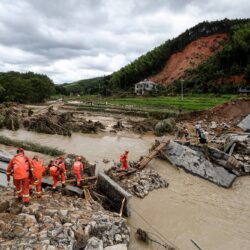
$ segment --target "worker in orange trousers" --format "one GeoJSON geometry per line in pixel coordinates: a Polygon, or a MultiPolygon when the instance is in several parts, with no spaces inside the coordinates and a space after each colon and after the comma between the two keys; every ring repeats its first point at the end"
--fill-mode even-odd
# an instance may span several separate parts
{"type": "Polygon", "coordinates": [[[81,157],[77,156],[75,160],[72,167],[72,173],[74,174],[76,178],[77,186],[80,186],[81,176],[81,171],[83,171],[84,167],[83,163],[81,161],[81,157]]]}
{"type": "Polygon", "coordinates": [[[50,175],[52,176],[53,182],[53,189],[56,189],[56,185],[60,176],[61,179],[61,182],[63,187],[65,186],[66,176],[66,170],[64,160],[63,162],[64,158],[65,157],[61,156],[54,161],[50,164],[49,169],[50,175]]]}
{"type": "Polygon", "coordinates": [[[128,155],[129,151],[125,151],[125,153],[120,155],[120,160],[121,166],[119,170],[120,171],[124,170],[128,171],[128,155]]]}
{"type": "Polygon", "coordinates": [[[13,182],[16,188],[16,192],[19,199],[21,199],[24,204],[28,205],[30,200],[29,189],[29,176],[32,175],[32,164],[29,158],[24,154],[24,150],[22,148],[18,148],[17,150],[17,154],[12,158],[8,165],[6,173],[7,175],[7,181],[9,182],[10,180],[10,176],[13,175],[13,182]]]}
{"type": "Polygon", "coordinates": [[[45,171],[45,167],[43,165],[42,161],[39,161],[38,157],[35,155],[32,160],[33,170],[33,179],[32,177],[30,184],[30,186],[32,189],[34,185],[36,188],[36,193],[37,197],[41,198],[41,192],[42,186],[41,188],[42,182],[42,178],[43,174],[45,171]]]}

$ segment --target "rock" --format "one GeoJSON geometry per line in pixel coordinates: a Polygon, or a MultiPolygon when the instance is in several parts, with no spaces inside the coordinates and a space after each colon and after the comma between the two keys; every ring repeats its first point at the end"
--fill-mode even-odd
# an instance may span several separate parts
{"type": "Polygon", "coordinates": [[[14,236],[18,237],[19,238],[24,236],[28,231],[27,229],[20,226],[16,226],[13,230],[14,236]]]}
{"type": "Polygon", "coordinates": [[[14,204],[14,203],[10,206],[9,210],[11,214],[17,214],[21,213],[23,205],[21,204],[14,204]]]}
{"type": "Polygon", "coordinates": [[[66,217],[68,214],[68,210],[59,210],[58,215],[59,213],[59,217],[66,217]]]}
{"type": "Polygon", "coordinates": [[[115,241],[118,243],[122,242],[122,238],[120,234],[116,234],[115,237],[115,241]]]}
{"type": "Polygon", "coordinates": [[[62,227],[58,227],[52,230],[49,230],[48,232],[48,236],[51,237],[57,237],[63,230],[63,228],[62,227]]]}
{"type": "Polygon", "coordinates": [[[85,250],[103,250],[103,241],[98,239],[99,238],[93,237],[91,237],[87,242],[87,244],[85,248],[85,250]]]}
{"type": "Polygon", "coordinates": [[[30,227],[34,226],[36,223],[37,225],[37,223],[36,219],[34,215],[24,214],[20,214],[18,215],[22,217],[24,222],[24,226],[29,228],[30,227]]]}
{"type": "Polygon", "coordinates": [[[10,205],[9,201],[4,201],[0,202],[0,213],[6,212],[10,205]]]}
{"type": "Polygon", "coordinates": [[[217,127],[217,125],[215,121],[212,121],[210,128],[212,129],[216,129],[217,127]]]}
{"type": "Polygon", "coordinates": [[[109,246],[104,248],[104,250],[127,250],[127,245],[125,244],[116,244],[118,245],[109,246]]]}
{"type": "Polygon", "coordinates": [[[3,231],[1,232],[6,232],[10,230],[11,226],[3,221],[0,221],[0,232],[3,231]]]}
{"type": "Polygon", "coordinates": [[[41,241],[46,240],[48,236],[47,230],[45,229],[41,231],[37,234],[39,241],[41,241]]]}
{"type": "Polygon", "coordinates": [[[47,248],[47,250],[56,250],[58,249],[54,246],[49,245],[47,248]]]}
{"type": "Polygon", "coordinates": [[[57,215],[58,210],[54,209],[47,209],[44,211],[44,215],[49,215],[47,216],[53,217],[56,213],[57,215]]]}

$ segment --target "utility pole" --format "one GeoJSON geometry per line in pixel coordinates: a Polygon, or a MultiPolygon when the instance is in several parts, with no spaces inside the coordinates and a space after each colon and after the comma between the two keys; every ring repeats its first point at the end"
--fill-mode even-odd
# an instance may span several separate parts
{"type": "Polygon", "coordinates": [[[183,84],[184,80],[183,79],[179,80],[181,81],[181,99],[183,102],[183,84]]]}

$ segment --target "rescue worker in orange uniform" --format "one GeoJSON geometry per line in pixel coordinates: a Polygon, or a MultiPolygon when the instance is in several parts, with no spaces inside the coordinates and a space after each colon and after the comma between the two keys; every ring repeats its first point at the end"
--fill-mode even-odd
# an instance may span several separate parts
{"type": "Polygon", "coordinates": [[[81,171],[83,171],[84,167],[83,163],[81,161],[81,157],[77,156],[75,160],[72,167],[72,173],[74,174],[76,178],[77,186],[80,186],[81,176],[81,171]]]}
{"type": "Polygon", "coordinates": [[[125,151],[125,153],[120,155],[120,160],[121,166],[119,170],[120,171],[124,170],[128,171],[128,155],[129,151],[125,151]]]}
{"type": "Polygon", "coordinates": [[[53,182],[53,187],[51,187],[55,190],[56,189],[56,185],[59,178],[60,177],[61,179],[62,187],[65,187],[66,174],[66,170],[64,160],[63,162],[64,158],[65,157],[61,156],[54,161],[50,164],[49,169],[50,175],[52,176],[53,182]]]}
{"type": "Polygon", "coordinates": [[[18,148],[17,150],[17,154],[12,158],[8,165],[6,173],[7,175],[7,179],[8,183],[10,180],[10,176],[13,175],[13,182],[16,188],[16,192],[19,199],[26,205],[28,205],[30,200],[29,189],[29,177],[31,173],[32,175],[32,164],[29,158],[24,154],[24,150],[22,148],[18,148]]]}
{"type": "Polygon", "coordinates": [[[42,161],[39,161],[38,157],[35,155],[32,160],[33,172],[33,177],[30,184],[31,184],[33,189],[33,186],[36,186],[36,193],[37,197],[41,198],[41,191],[42,177],[45,170],[45,166],[44,168],[42,161]]]}

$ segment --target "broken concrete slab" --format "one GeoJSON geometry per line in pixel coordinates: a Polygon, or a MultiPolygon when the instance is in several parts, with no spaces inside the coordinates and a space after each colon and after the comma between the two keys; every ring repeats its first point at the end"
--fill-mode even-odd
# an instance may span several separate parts
{"type": "Polygon", "coordinates": [[[128,206],[128,200],[133,196],[130,194],[121,187],[113,180],[103,172],[98,173],[97,189],[109,199],[109,201],[116,212],[120,212],[122,202],[125,197],[125,202],[123,210],[123,214],[126,216],[130,216],[130,212],[128,206]]]}
{"type": "Polygon", "coordinates": [[[235,142],[236,144],[234,151],[234,152],[239,153],[242,155],[249,155],[250,153],[250,134],[248,133],[244,133],[246,134],[229,134],[226,139],[225,141],[224,152],[229,152],[229,151],[235,142]]]}
{"type": "Polygon", "coordinates": [[[248,131],[249,133],[250,129],[250,114],[246,116],[238,125],[238,127],[239,127],[245,131],[248,131]]]}
{"type": "MultiPolygon", "coordinates": [[[[210,161],[206,159],[205,155],[199,147],[195,150],[193,145],[193,149],[187,146],[179,144],[179,143],[171,141],[162,151],[163,157],[167,158],[172,164],[180,168],[182,168],[186,171],[193,174],[210,181],[220,186],[227,188],[231,186],[235,179],[236,175],[231,173],[223,167],[215,163],[211,163],[210,161]]],[[[226,156],[219,151],[215,150],[214,154],[218,154],[220,156],[224,157],[226,156]]]]}

